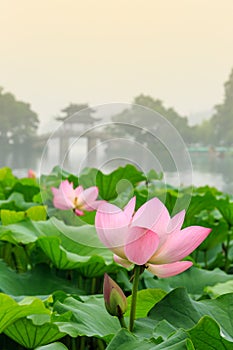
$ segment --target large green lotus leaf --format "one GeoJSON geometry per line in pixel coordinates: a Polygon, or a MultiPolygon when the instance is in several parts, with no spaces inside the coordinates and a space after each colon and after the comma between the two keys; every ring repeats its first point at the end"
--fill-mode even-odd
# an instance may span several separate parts
{"type": "Polygon", "coordinates": [[[187,345],[187,336],[184,331],[180,331],[175,334],[165,341],[163,343],[161,336],[157,339],[152,338],[148,340],[148,339],[136,337],[136,336],[124,329],[121,329],[112,340],[106,349],[109,350],[167,350],[187,350],[186,343],[187,345]]]}
{"type": "MultiPolygon", "coordinates": [[[[165,320],[163,320],[159,322],[158,323],[155,328],[154,328],[151,336],[157,337],[160,336],[164,339],[167,339],[169,336],[177,331],[176,327],[175,327],[165,320]]],[[[144,318],[143,320],[145,320],[144,318]]]]}
{"type": "MultiPolygon", "coordinates": [[[[146,317],[150,309],[166,295],[166,292],[160,289],[144,289],[146,290],[142,290],[138,291],[137,296],[136,314],[135,318],[141,318],[146,317]]],[[[130,312],[131,302],[132,297],[131,295],[127,298],[128,304],[128,309],[125,315],[125,316],[129,316],[130,312]]]]}
{"type": "Polygon", "coordinates": [[[224,199],[221,199],[216,201],[216,206],[222,215],[224,219],[225,219],[229,226],[233,226],[233,202],[230,202],[228,198],[224,199]]]}
{"type": "Polygon", "coordinates": [[[8,226],[6,225],[12,224],[25,220],[25,212],[23,211],[18,211],[3,209],[1,209],[1,219],[2,225],[8,226]]]}
{"type": "Polygon", "coordinates": [[[51,220],[37,222],[28,220],[19,223],[6,226],[0,226],[0,239],[13,243],[21,243],[26,244],[34,242],[38,240],[38,244],[56,267],[63,269],[75,269],[80,268],[80,272],[89,277],[94,277],[102,275],[105,271],[114,272],[118,269],[117,265],[113,262],[113,255],[110,250],[103,246],[99,240],[94,226],[90,225],[85,225],[77,227],[69,226],[54,218],[49,219],[51,220]]]}
{"type": "Polygon", "coordinates": [[[0,169],[0,192],[2,192],[4,194],[8,193],[14,185],[16,183],[17,179],[12,173],[12,171],[10,168],[6,167],[0,169]]]}
{"type": "Polygon", "coordinates": [[[47,213],[46,212],[46,208],[43,206],[33,206],[35,207],[31,207],[27,210],[22,212],[23,211],[17,211],[1,209],[1,220],[3,225],[8,225],[16,223],[24,220],[28,218],[34,221],[42,221],[46,220],[47,213]]]}
{"type": "Polygon", "coordinates": [[[77,226],[79,227],[65,225],[62,221],[60,221],[55,218],[48,219],[50,220],[36,222],[30,220],[6,226],[0,226],[0,238],[3,240],[8,240],[19,243],[28,244],[36,241],[38,237],[57,237],[60,239],[62,247],[68,250],[69,252],[84,256],[100,255],[110,262],[112,261],[112,254],[99,240],[94,226],[90,225],[77,226]]]}
{"type": "Polygon", "coordinates": [[[51,175],[46,176],[46,178],[49,178],[51,183],[52,180],[51,180],[53,176],[57,179],[60,179],[60,181],[68,178],[69,182],[73,182],[74,186],[77,187],[78,185],[78,177],[75,175],[65,170],[59,166],[55,166],[50,174],[51,175]]]}
{"type": "Polygon", "coordinates": [[[233,343],[223,338],[220,332],[219,325],[211,317],[205,316],[189,330],[185,331],[181,329],[176,330],[170,324],[169,333],[167,333],[168,327],[164,322],[163,326],[167,328],[163,335],[158,337],[158,334],[153,334],[158,338],[151,338],[150,340],[136,337],[126,330],[120,330],[109,344],[106,350],[135,350],[133,349],[142,350],[146,349],[155,350],[163,349],[170,350],[183,350],[181,349],[190,350],[229,350],[233,349],[233,343]],[[162,342],[157,345],[153,344],[154,339],[162,342]]]}
{"type": "Polygon", "coordinates": [[[233,293],[233,280],[229,280],[229,281],[222,283],[217,283],[216,285],[212,286],[208,286],[205,288],[206,294],[207,292],[210,296],[215,298],[221,295],[229,293],[233,293]]]}
{"type": "Polygon", "coordinates": [[[199,321],[197,325],[187,332],[187,333],[190,337],[193,344],[195,350],[232,350],[233,348],[233,342],[231,342],[225,339],[221,336],[220,329],[219,325],[211,318],[207,316],[205,316],[199,321]]]}
{"type": "Polygon", "coordinates": [[[37,265],[34,269],[25,273],[18,274],[13,270],[8,267],[3,261],[0,261],[0,273],[1,277],[0,282],[0,290],[5,293],[16,296],[27,295],[48,295],[57,290],[62,290],[68,293],[79,293],[83,294],[84,292],[77,288],[77,286],[71,284],[71,282],[65,279],[59,277],[54,274],[49,268],[46,264],[37,265]]]}
{"type": "Polygon", "coordinates": [[[9,337],[26,348],[29,349],[33,349],[38,346],[45,345],[61,338],[66,334],[60,332],[58,326],[50,320],[50,315],[32,315],[35,316],[31,318],[29,317],[21,318],[9,326],[3,332],[9,337]],[[33,321],[35,317],[36,316],[37,321],[35,325],[33,321]]]}
{"type": "Polygon", "coordinates": [[[153,169],[152,169],[146,174],[147,180],[147,182],[151,182],[155,180],[157,180],[161,181],[163,178],[163,174],[162,172],[158,173],[153,169]]]}
{"type": "Polygon", "coordinates": [[[223,242],[226,241],[229,233],[229,229],[227,224],[222,218],[221,221],[210,223],[209,217],[207,217],[205,221],[201,221],[197,222],[197,225],[211,228],[211,232],[208,236],[202,243],[198,249],[204,251],[210,250],[218,245],[221,247],[223,242]]]}
{"type": "Polygon", "coordinates": [[[33,202],[33,198],[38,192],[39,194],[39,187],[35,179],[29,178],[21,178],[23,179],[18,179],[18,180],[14,185],[11,190],[11,193],[15,192],[20,193],[23,195],[25,201],[28,202],[33,202]]]}
{"type": "Polygon", "coordinates": [[[39,205],[31,207],[26,211],[26,216],[29,218],[34,221],[45,221],[47,216],[46,207],[44,206],[37,206],[39,205]]]}
{"type": "MultiPolygon", "coordinates": [[[[57,218],[59,220],[63,221],[66,225],[73,226],[78,227],[76,226],[81,226],[86,224],[86,221],[84,221],[84,217],[86,218],[86,212],[84,216],[80,216],[75,215],[72,209],[66,210],[60,210],[53,207],[49,207],[47,213],[49,218],[53,217],[57,218]]],[[[89,215],[93,216],[93,217],[90,224],[93,224],[94,222],[95,212],[87,212],[88,214],[87,213],[88,217],[89,215]]]]}
{"type": "Polygon", "coordinates": [[[181,287],[185,287],[189,293],[198,298],[204,294],[205,286],[212,286],[218,283],[227,281],[232,280],[232,277],[224,272],[217,268],[212,271],[203,270],[195,267],[191,267],[190,269],[178,275],[164,279],[155,279],[151,274],[144,272],[144,278],[145,284],[147,288],[159,288],[164,290],[168,292],[175,288],[181,287]]]}
{"type": "MultiPolygon", "coordinates": [[[[135,320],[134,329],[134,334],[139,337],[149,339],[154,337],[158,338],[158,335],[154,336],[155,325],[155,321],[152,319],[148,317],[144,318],[140,318],[135,320]]],[[[128,321],[130,320],[126,319],[126,324],[130,323],[128,321]]],[[[176,332],[176,329],[175,330],[176,332]]]]}
{"type": "Polygon", "coordinates": [[[112,200],[118,196],[118,191],[117,187],[122,181],[126,180],[131,187],[133,187],[139,182],[146,180],[146,176],[132,165],[129,164],[124,167],[120,167],[111,173],[107,175],[103,173],[97,169],[92,168],[88,168],[84,169],[79,178],[79,184],[86,188],[93,186],[97,186],[99,189],[99,194],[102,199],[108,200],[112,200]]]}
{"type": "Polygon", "coordinates": [[[26,247],[25,247],[18,245],[12,245],[11,243],[5,242],[0,241],[0,255],[1,257],[8,266],[20,273],[27,271],[28,267],[30,263],[29,256],[26,247]]]}
{"type": "Polygon", "coordinates": [[[86,256],[99,255],[103,257],[108,263],[112,262],[112,254],[100,241],[96,233],[95,227],[91,225],[85,225],[78,227],[71,226],[65,225],[62,221],[52,218],[45,222],[39,222],[36,226],[40,232],[43,232],[43,236],[56,236],[60,238],[62,246],[70,252],[82,256],[86,256]]]}
{"type": "Polygon", "coordinates": [[[184,222],[185,226],[189,226],[193,224],[195,224],[195,216],[201,213],[201,211],[206,210],[210,211],[214,209],[216,204],[216,199],[214,195],[209,191],[206,192],[197,194],[195,193],[192,195],[190,203],[186,213],[185,220],[184,222]]]}
{"type": "Polygon", "coordinates": [[[45,253],[51,260],[55,266],[61,269],[80,269],[80,272],[86,276],[91,277],[101,276],[106,271],[111,272],[116,271],[117,267],[115,263],[113,263],[113,256],[111,252],[102,245],[97,236],[94,226],[89,225],[85,225],[78,227],[71,227],[54,218],[49,220],[50,224],[50,230],[47,229],[48,221],[39,224],[40,230],[47,234],[52,235],[55,233],[56,237],[52,236],[42,237],[38,239],[38,243],[45,253]]]}
{"type": "Polygon", "coordinates": [[[178,288],[168,294],[158,303],[154,306],[148,314],[148,317],[155,321],[155,325],[160,321],[165,320],[177,329],[180,328],[189,329],[193,327],[204,315],[208,315],[217,321],[221,327],[221,332],[227,339],[232,340],[233,338],[232,320],[233,306],[233,294],[226,294],[214,300],[209,300],[195,301],[190,298],[187,292],[184,288],[178,288]]]}
{"type": "Polygon", "coordinates": [[[145,339],[139,338],[135,336],[127,330],[125,329],[121,329],[115,336],[109,344],[106,349],[109,350],[148,350],[153,349],[154,345],[156,345],[152,341],[145,339]]]}
{"type": "Polygon", "coordinates": [[[42,237],[38,239],[38,243],[41,248],[44,252],[50,259],[57,268],[62,269],[68,269],[72,270],[77,268],[81,262],[86,262],[91,258],[88,256],[83,256],[72,253],[68,251],[64,248],[62,247],[60,239],[57,237],[42,237]]]}
{"type": "Polygon", "coordinates": [[[81,297],[82,301],[77,300],[72,297],[68,297],[62,301],[55,302],[54,306],[54,310],[61,314],[68,311],[71,311],[73,315],[72,322],[55,322],[58,326],[60,331],[68,334],[73,337],[82,336],[102,338],[108,342],[120,328],[120,325],[118,319],[109,315],[106,310],[104,305],[104,301],[102,296],[98,297],[99,296],[81,297]]]}
{"type": "Polygon", "coordinates": [[[43,235],[43,232],[39,231],[37,225],[36,227],[36,222],[34,222],[29,219],[24,221],[17,223],[5,226],[0,226],[0,238],[2,241],[6,241],[15,244],[20,243],[25,244],[25,245],[30,243],[35,242],[40,235],[43,235]]]}
{"type": "Polygon", "coordinates": [[[43,303],[40,299],[33,297],[27,297],[22,300],[18,303],[9,296],[0,292],[0,333],[2,332],[9,326],[19,319],[29,315],[36,314],[48,314],[51,312],[47,309],[46,309],[43,303]]]}
{"type": "Polygon", "coordinates": [[[65,345],[59,342],[57,342],[43,346],[38,347],[34,350],[69,350],[65,345]]]}
{"type": "Polygon", "coordinates": [[[108,264],[103,260],[101,256],[91,256],[89,260],[88,261],[84,263],[80,263],[77,269],[77,272],[81,274],[83,276],[90,278],[100,277],[104,275],[104,273],[117,273],[120,268],[120,267],[113,262],[112,264],[108,264]]]}
{"type": "MultiPolygon", "coordinates": [[[[38,239],[38,243],[41,248],[44,252],[50,259],[57,268],[66,270],[79,269],[85,276],[91,277],[102,276],[106,272],[112,272],[116,270],[116,265],[114,264],[108,268],[106,263],[103,257],[97,254],[98,252],[96,248],[96,255],[89,255],[73,253],[67,250],[62,246],[59,237],[42,237],[38,239]]],[[[82,251],[79,252],[82,254],[82,251]]]]}
{"type": "Polygon", "coordinates": [[[19,211],[17,210],[26,210],[33,206],[37,205],[38,204],[31,202],[26,202],[23,196],[23,194],[15,192],[11,194],[8,199],[2,200],[0,200],[0,209],[6,209],[19,211]]]}

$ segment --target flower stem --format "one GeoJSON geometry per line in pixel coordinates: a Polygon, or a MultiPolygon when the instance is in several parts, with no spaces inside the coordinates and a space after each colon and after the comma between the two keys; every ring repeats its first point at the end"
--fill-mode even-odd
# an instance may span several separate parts
{"type": "Polygon", "coordinates": [[[132,291],[131,307],[130,312],[129,330],[130,331],[132,332],[133,330],[135,317],[136,311],[137,292],[138,288],[139,281],[139,277],[141,273],[141,266],[137,265],[135,265],[134,272],[133,284],[132,291]]]}
{"type": "Polygon", "coordinates": [[[121,317],[119,315],[118,319],[122,328],[127,328],[126,325],[123,314],[121,317]]]}

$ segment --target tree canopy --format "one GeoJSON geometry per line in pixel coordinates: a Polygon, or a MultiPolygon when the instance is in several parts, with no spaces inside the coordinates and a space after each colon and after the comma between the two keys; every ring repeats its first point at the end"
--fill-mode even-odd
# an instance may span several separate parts
{"type": "Polygon", "coordinates": [[[213,137],[215,144],[223,145],[228,146],[232,146],[233,142],[233,68],[229,77],[229,78],[224,85],[224,98],[223,103],[215,106],[215,110],[216,112],[213,116],[210,121],[212,125],[213,129],[213,137]]]}
{"type": "Polygon", "coordinates": [[[8,145],[14,145],[21,144],[25,143],[27,139],[35,134],[39,124],[38,116],[35,112],[31,110],[30,104],[17,100],[13,94],[7,92],[5,93],[1,87],[0,90],[0,121],[1,125],[0,132],[1,144],[8,145]]]}

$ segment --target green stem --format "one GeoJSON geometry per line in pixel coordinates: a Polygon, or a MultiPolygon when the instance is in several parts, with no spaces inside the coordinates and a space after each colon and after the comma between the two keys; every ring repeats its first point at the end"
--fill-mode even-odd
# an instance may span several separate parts
{"type": "Polygon", "coordinates": [[[135,317],[136,311],[137,292],[138,288],[139,281],[139,277],[141,272],[141,266],[137,265],[135,265],[134,272],[133,284],[132,291],[131,307],[130,312],[129,330],[130,331],[132,332],[133,330],[135,317]]]}
{"type": "MultiPolygon", "coordinates": [[[[227,242],[225,250],[225,262],[224,271],[227,272],[228,268],[229,261],[228,256],[230,246],[231,236],[230,231],[228,231],[227,240],[227,242]]],[[[229,227],[230,229],[230,226],[229,227]]]]}
{"type": "Polygon", "coordinates": [[[103,341],[101,339],[97,339],[98,349],[100,350],[104,350],[105,348],[103,341]]]}
{"type": "Polygon", "coordinates": [[[80,338],[80,342],[79,347],[80,345],[79,349],[81,350],[84,350],[85,348],[85,336],[81,336],[80,338]]]}
{"type": "Polygon", "coordinates": [[[205,250],[204,253],[204,259],[205,265],[205,269],[208,269],[208,263],[207,254],[207,250],[205,250]]]}
{"type": "Polygon", "coordinates": [[[76,350],[76,339],[75,338],[71,338],[71,343],[72,345],[71,346],[72,350],[76,350]]]}
{"type": "Polygon", "coordinates": [[[91,294],[95,294],[96,286],[96,278],[92,278],[91,287],[91,294]]]}
{"type": "Polygon", "coordinates": [[[126,325],[123,314],[122,316],[119,316],[118,319],[122,328],[127,328],[126,325]]]}

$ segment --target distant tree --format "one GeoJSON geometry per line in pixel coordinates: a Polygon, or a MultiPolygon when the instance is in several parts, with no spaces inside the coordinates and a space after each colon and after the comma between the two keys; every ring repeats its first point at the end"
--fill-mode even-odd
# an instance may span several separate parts
{"type": "Polygon", "coordinates": [[[195,141],[195,143],[198,143],[202,145],[208,145],[206,146],[214,145],[215,143],[213,137],[214,132],[214,128],[213,124],[210,119],[205,119],[200,125],[196,125],[192,127],[193,133],[193,138],[195,141]]]}
{"type": "Polygon", "coordinates": [[[0,88],[0,132],[1,146],[14,145],[25,143],[29,137],[35,135],[37,129],[39,124],[39,120],[37,114],[30,109],[30,104],[21,101],[17,101],[13,94],[9,93],[4,93],[2,88],[0,88]]]}
{"type": "Polygon", "coordinates": [[[145,155],[153,154],[156,159],[163,165],[163,169],[171,170],[175,167],[173,157],[175,153],[181,157],[184,148],[182,142],[173,142],[177,136],[174,129],[175,128],[182,137],[185,142],[189,143],[193,142],[193,129],[189,127],[187,117],[182,117],[172,108],[165,108],[162,101],[142,94],[135,98],[131,107],[124,110],[120,113],[112,117],[113,124],[106,131],[116,137],[123,138],[129,141],[132,140],[131,146],[135,143],[135,147],[128,148],[121,142],[116,142],[105,151],[110,155],[114,155],[117,159],[117,156],[122,154],[128,159],[134,159],[136,151],[138,159],[143,159],[145,155]],[[175,127],[173,128],[169,125],[171,124],[175,127]],[[173,155],[171,153],[171,147],[173,155]]]}
{"type": "Polygon", "coordinates": [[[227,81],[224,85],[224,98],[223,103],[215,106],[215,110],[216,112],[211,119],[211,125],[213,129],[213,139],[215,144],[229,146],[233,146],[233,68],[227,81]]]}
{"type": "Polygon", "coordinates": [[[29,104],[21,101],[16,100],[13,94],[9,93],[4,93],[2,88],[0,88],[0,161],[2,165],[6,165],[9,161],[9,157],[12,156],[11,161],[11,166],[16,167],[24,167],[26,160],[32,159],[33,153],[33,143],[39,123],[38,115],[32,111],[29,104]]]}
{"type": "Polygon", "coordinates": [[[161,116],[166,118],[177,130],[181,135],[185,142],[189,143],[193,142],[193,133],[192,129],[188,124],[188,118],[180,115],[172,108],[165,108],[162,101],[158,99],[153,99],[152,97],[141,94],[134,99],[134,103],[140,105],[147,107],[155,111],[160,114],[161,114],[161,116]]]}

